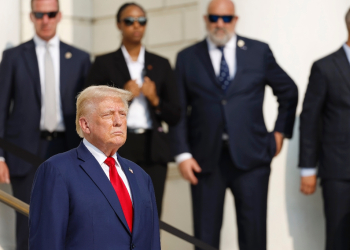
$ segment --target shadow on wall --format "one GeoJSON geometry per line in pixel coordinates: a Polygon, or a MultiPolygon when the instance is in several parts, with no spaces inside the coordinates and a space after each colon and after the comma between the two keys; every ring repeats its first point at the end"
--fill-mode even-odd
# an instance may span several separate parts
{"type": "Polygon", "coordinates": [[[303,195],[300,191],[300,170],[297,168],[299,155],[299,128],[300,120],[297,116],[295,126],[293,139],[289,142],[287,150],[286,175],[286,202],[289,232],[289,233],[293,240],[293,250],[317,250],[324,249],[325,237],[325,230],[323,208],[323,204],[321,194],[321,188],[319,184],[317,187],[316,193],[310,196],[303,195]]]}

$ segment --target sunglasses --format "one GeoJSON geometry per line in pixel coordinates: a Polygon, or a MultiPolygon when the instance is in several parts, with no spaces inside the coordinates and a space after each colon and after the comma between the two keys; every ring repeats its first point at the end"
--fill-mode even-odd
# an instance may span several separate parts
{"type": "Polygon", "coordinates": [[[135,20],[136,21],[142,26],[145,26],[147,22],[147,18],[145,17],[140,17],[136,18],[132,17],[128,17],[124,19],[123,18],[123,22],[124,22],[126,26],[130,26],[134,24],[135,20]]]}
{"type": "Polygon", "coordinates": [[[218,18],[222,18],[223,22],[226,23],[230,23],[235,16],[233,15],[227,15],[223,16],[215,15],[208,15],[208,18],[210,22],[215,23],[220,19],[218,18]]]}
{"type": "Polygon", "coordinates": [[[37,19],[41,19],[45,16],[43,15],[47,15],[50,18],[55,18],[59,11],[54,11],[56,12],[46,12],[48,13],[42,12],[32,12],[35,18],[37,19]]]}

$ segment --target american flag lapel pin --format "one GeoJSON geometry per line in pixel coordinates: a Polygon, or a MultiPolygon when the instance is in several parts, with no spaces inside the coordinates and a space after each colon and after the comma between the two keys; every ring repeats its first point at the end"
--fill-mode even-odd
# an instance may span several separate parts
{"type": "Polygon", "coordinates": [[[133,174],[133,170],[129,167],[129,171],[133,174]]]}

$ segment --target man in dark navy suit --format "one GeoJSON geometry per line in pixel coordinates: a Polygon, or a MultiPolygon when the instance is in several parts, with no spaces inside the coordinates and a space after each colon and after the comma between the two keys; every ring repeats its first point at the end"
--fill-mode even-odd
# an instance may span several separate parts
{"type": "Polygon", "coordinates": [[[236,35],[234,30],[238,18],[235,14],[234,4],[228,0],[212,0],[208,7],[208,13],[205,17],[208,34],[206,39],[180,52],[177,59],[176,72],[183,114],[180,123],[171,129],[176,161],[184,178],[191,183],[195,236],[215,247],[219,247],[220,233],[222,222],[224,198],[226,189],[230,188],[235,198],[240,250],[266,250],[266,222],[268,186],[271,160],[281,151],[283,138],[291,138],[292,134],[298,97],[297,87],[291,78],[280,68],[267,44],[236,35]],[[265,126],[262,110],[265,88],[267,84],[271,87],[279,104],[279,111],[273,132],[268,132],[265,126]]]}
{"type": "MultiPolygon", "coordinates": [[[[80,140],[75,131],[74,123],[76,110],[75,105],[75,98],[78,92],[82,90],[86,75],[90,66],[90,59],[87,53],[61,42],[56,34],[57,25],[61,19],[58,0],[31,0],[32,11],[30,17],[34,25],[36,34],[33,39],[14,48],[4,51],[0,69],[0,137],[22,148],[43,158],[47,158],[55,154],[68,150],[77,146],[80,140]]],[[[36,168],[30,164],[0,149],[0,182],[11,183],[13,190],[14,196],[29,204],[31,186],[36,168]]],[[[28,249],[28,219],[21,214],[17,214],[17,249],[28,249]]]]}
{"type": "Polygon", "coordinates": [[[80,136],[84,138],[79,147],[53,157],[42,164],[39,168],[35,177],[31,199],[29,223],[30,229],[29,249],[38,250],[60,250],[64,249],[85,250],[101,249],[106,250],[118,249],[160,250],[159,223],[155,195],[151,179],[141,167],[119,155],[117,151],[125,143],[127,135],[127,123],[128,103],[133,95],[128,91],[106,86],[93,86],[86,89],[78,96],[77,105],[76,127],[80,136]]]}
{"type": "Polygon", "coordinates": [[[350,16],[350,9],[346,15],[346,23],[349,35],[348,41],[337,51],[315,62],[312,67],[309,82],[304,101],[300,121],[300,153],[299,166],[301,169],[301,192],[307,195],[314,194],[317,182],[317,174],[321,180],[326,222],[326,250],[346,250],[350,249],[350,157],[350,149],[349,145],[350,131],[350,16]]]}

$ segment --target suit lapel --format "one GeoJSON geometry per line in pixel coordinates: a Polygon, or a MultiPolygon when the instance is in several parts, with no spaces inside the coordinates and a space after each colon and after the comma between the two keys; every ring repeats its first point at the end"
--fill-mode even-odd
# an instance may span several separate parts
{"type": "Polygon", "coordinates": [[[147,76],[152,80],[156,79],[155,78],[155,76],[154,71],[155,73],[154,67],[155,67],[154,63],[152,59],[152,55],[149,52],[145,51],[145,66],[146,76],[147,76]]]}
{"type": "Polygon", "coordinates": [[[245,53],[248,48],[246,46],[244,49],[241,47],[240,47],[237,45],[238,41],[243,40],[245,40],[241,38],[243,37],[237,36],[236,47],[236,71],[235,75],[230,84],[228,90],[227,88],[226,94],[229,94],[237,90],[237,85],[242,74],[242,73],[244,66],[245,57],[245,53]]]}
{"type": "Polygon", "coordinates": [[[125,218],[122,208],[117,195],[112,185],[103,171],[101,167],[93,156],[88,150],[82,142],[77,149],[78,157],[81,161],[80,165],[86,173],[100,190],[106,198],[113,209],[123,224],[126,230],[130,233],[130,231],[125,218]]]}
{"type": "MultiPolygon", "coordinates": [[[[73,56],[74,56],[70,50],[68,45],[60,41],[60,93],[61,97],[66,95],[64,95],[64,93],[66,90],[69,80],[69,72],[72,68],[73,67],[74,69],[74,65],[71,65],[70,61],[71,61],[73,56]]],[[[63,101],[65,100],[60,100],[63,101]]]]}
{"type": "Polygon", "coordinates": [[[126,62],[121,49],[118,49],[115,54],[115,59],[117,68],[116,68],[121,76],[125,83],[131,79],[131,78],[128,67],[127,66],[126,62]]]}
{"type": "Polygon", "coordinates": [[[130,188],[132,195],[133,207],[134,211],[133,226],[133,234],[135,234],[139,229],[139,225],[142,208],[142,199],[139,186],[136,179],[135,174],[131,172],[132,171],[134,171],[131,167],[129,171],[129,166],[130,164],[123,158],[119,156],[119,153],[117,156],[120,164],[128,180],[130,188]]]}
{"type": "Polygon", "coordinates": [[[216,87],[217,87],[222,91],[221,87],[218,82],[212,63],[211,59],[209,54],[208,47],[206,39],[201,42],[198,45],[196,52],[197,55],[200,59],[200,61],[203,65],[210,78],[212,83],[215,83],[216,87]]]}
{"type": "Polygon", "coordinates": [[[25,45],[24,50],[24,54],[26,65],[30,73],[30,75],[33,81],[34,86],[37,99],[41,106],[41,88],[39,70],[38,62],[36,53],[35,48],[35,44],[33,40],[31,40],[25,45]]]}
{"type": "Polygon", "coordinates": [[[349,88],[350,88],[350,65],[344,50],[342,47],[341,49],[336,52],[334,57],[333,59],[336,65],[340,71],[343,77],[349,88]]]}

